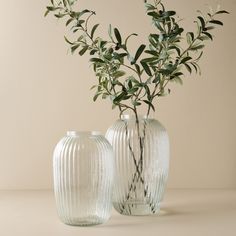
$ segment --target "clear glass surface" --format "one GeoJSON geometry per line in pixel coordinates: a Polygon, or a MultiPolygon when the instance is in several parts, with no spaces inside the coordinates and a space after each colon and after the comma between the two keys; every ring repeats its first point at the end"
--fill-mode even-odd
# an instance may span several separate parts
{"type": "Polygon", "coordinates": [[[166,130],[160,122],[154,119],[148,119],[143,116],[138,116],[138,120],[135,116],[124,115],[121,119],[116,121],[108,130],[106,134],[106,137],[109,141],[112,144],[115,156],[115,178],[114,183],[113,206],[120,213],[126,215],[148,215],[158,213],[160,209],[160,203],[162,200],[168,175],[169,163],[169,139],[166,130]]]}
{"type": "Polygon", "coordinates": [[[54,189],[57,209],[59,217],[65,224],[81,226],[87,226],[100,224],[106,222],[110,217],[112,205],[113,178],[114,176],[114,159],[112,147],[106,139],[97,132],[80,132],[70,131],[57,145],[55,149],[53,159],[54,181],[54,189]]]}

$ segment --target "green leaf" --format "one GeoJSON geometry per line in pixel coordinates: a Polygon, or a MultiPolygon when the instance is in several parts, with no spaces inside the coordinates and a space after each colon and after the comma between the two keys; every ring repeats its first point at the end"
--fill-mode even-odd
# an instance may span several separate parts
{"type": "Polygon", "coordinates": [[[196,50],[202,49],[206,46],[202,45],[197,45],[199,46],[195,46],[190,49],[191,50],[195,51],[196,50]]]}
{"type": "Polygon", "coordinates": [[[98,85],[94,85],[89,89],[92,90],[93,90],[93,89],[98,87],[98,85]]]}
{"type": "Polygon", "coordinates": [[[90,51],[90,55],[94,55],[98,50],[96,49],[94,49],[90,51]]]}
{"type": "Polygon", "coordinates": [[[181,35],[184,31],[184,29],[183,28],[179,28],[176,32],[177,35],[181,35]]]}
{"type": "Polygon", "coordinates": [[[165,33],[165,30],[159,22],[155,22],[155,26],[159,29],[161,33],[165,33]]]}
{"type": "Polygon", "coordinates": [[[74,12],[72,13],[74,16],[75,17],[78,19],[83,15],[87,13],[91,13],[91,11],[87,9],[86,9],[81,12],[74,12]]]}
{"type": "Polygon", "coordinates": [[[201,35],[198,39],[202,41],[209,40],[209,37],[208,37],[204,35],[202,37],[201,35]]]}
{"type": "Polygon", "coordinates": [[[46,7],[48,11],[53,11],[57,9],[58,8],[56,8],[52,6],[48,6],[46,7]]]}
{"type": "Polygon", "coordinates": [[[126,73],[123,71],[116,71],[113,75],[116,79],[125,75],[126,73]]]}
{"type": "Polygon", "coordinates": [[[57,14],[54,14],[55,17],[61,19],[59,18],[64,18],[62,17],[66,16],[66,14],[62,14],[61,13],[57,14]]]}
{"type": "Polygon", "coordinates": [[[193,62],[193,63],[190,64],[194,67],[194,68],[197,74],[198,70],[200,75],[201,75],[201,69],[198,64],[193,62]]]}
{"type": "Polygon", "coordinates": [[[142,44],[138,49],[135,55],[133,63],[132,61],[131,64],[135,64],[136,62],[139,58],[145,49],[146,47],[146,45],[142,44]]]}
{"type": "Polygon", "coordinates": [[[138,87],[134,87],[130,89],[129,88],[128,93],[132,95],[140,89],[138,87]]]}
{"type": "Polygon", "coordinates": [[[133,80],[129,79],[126,81],[127,89],[131,89],[133,86],[132,81],[133,80]]]}
{"type": "Polygon", "coordinates": [[[158,43],[154,40],[153,39],[153,38],[149,36],[149,41],[152,47],[157,48],[159,44],[160,43],[158,43]]]}
{"type": "Polygon", "coordinates": [[[196,18],[198,18],[201,24],[203,30],[205,27],[205,19],[204,21],[203,17],[199,16],[196,18]]]}
{"type": "Polygon", "coordinates": [[[50,12],[49,10],[48,10],[47,9],[44,15],[45,18],[50,12]]]}
{"type": "Polygon", "coordinates": [[[191,64],[195,70],[196,74],[198,71],[198,70],[197,66],[193,63],[191,63],[191,64]]]}
{"type": "Polygon", "coordinates": [[[101,48],[105,48],[104,47],[107,43],[107,41],[102,41],[104,40],[100,41],[99,47],[101,48]]]}
{"type": "Polygon", "coordinates": [[[223,23],[221,21],[217,20],[211,20],[210,23],[219,25],[223,26],[223,23]]]}
{"type": "Polygon", "coordinates": [[[204,27],[204,31],[212,30],[216,28],[214,26],[210,26],[205,28],[204,27]]]}
{"type": "Polygon", "coordinates": [[[163,13],[163,16],[168,17],[176,15],[176,12],[174,11],[167,11],[163,13]]]}
{"type": "Polygon", "coordinates": [[[67,1],[65,0],[63,0],[63,4],[66,8],[67,5],[67,1]]]}
{"type": "Polygon", "coordinates": [[[67,26],[73,21],[75,20],[73,18],[69,18],[71,19],[67,20],[66,25],[67,26]]]}
{"type": "Polygon", "coordinates": [[[157,9],[156,8],[156,7],[148,3],[145,3],[145,7],[146,7],[148,11],[153,10],[157,9]]]}
{"type": "Polygon", "coordinates": [[[151,82],[156,83],[160,82],[160,75],[159,74],[154,78],[155,79],[151,82]]]}
{"type": "Polygon", "coordinates": [[[99,25],[100,24],[97,24],[93,26],[91,33],[91,37],[93,40],[94,34],[95,32],[99,25]]]}
{"type": "Polygon", "coordinates": [[[176,77],[172,79],[177,83],[181,85],[183,85],[183,82],[181,78],[180,77],[176,77]]]}
{"type": "Polygon", "coordinates": [[[192,35],[193,33],[192,32],[188,32],[186,35],[188,44],[190,45],[193,41],[194,39],[194,35],[192,35]]]}
{"type": "Polygon", "coordinates": [[[121,35],[118,29],[116,27],[114,30],[114,33],[119,44],[122,44],[122,40],[121,35]]]}
{"type": "Polygon", "coordinates": [[[191,75],[192,71],[191,67],[187,64],[185,63],[184,65],[191,75]]]}
{"type": "Polygon", "coordinates": [[[151,107],[153,111],[155,111],[155,107],[154,106],[151,102],[147,100],[143,100],[144,103],[149,104],[147,105],[151,107]]]}
{"type": "Polygon", "coordinates": [[[141,70],[139,65],[135,64],[136,71],[137,71],[140,76],[141,74],[141,70]]]}
{"type": "Polygon", "coordinates": [[[97,92],[93,98],[94,103],[97,99],[102,93],[100,91],[98,94],[97,92]]]}
{"type": "Polygon", "coordinates": [[[136,106],[140,106],[142,104],[140,102],[136,101],[132,101],[132,103],[136,108],[136,106]]]}
{"type": "Polygon", "coordinates": [[[183,64],[192,59],[192,57],[186,57],[182,59],[180,63],[181,64],[183,64]]]}
{"type": "Polygon", "coordinates": [[[122,93],[114,98],[113,103],[117,104],[118,103],[123,100],[124,100],[124,99],[126,96],[126,92],[122,92],[122,93]]]}
{"type": "Polygon", "coordinates": [[[189,35],[191,36],[192,42],[194,39],[194,33],[193,32],[189,32],[189,35]]]}
{"type": "Polygon", "coordinates": [[[149,37],[153,39],[157,42],[159,42],[159,39],[160,35],[156,34],[150,34],[150,36],[149,37]]]}
{"type": "Polygon", "coordinates": [[[77,2],[77,0],[67,0],[68,4],[71,6],[77,2]]]}
{"type": "Polygon", "coordinates": [[[148,86],[146,85],[144,85],[145,91],[146,91],[148,100],[151,100],[151,92],[148,86]]]}
{"type": "Polygon", "coordinates": [[[109,25],[108,32],[110,39],[111,37],[112,42],[114,42],[114,40],[112,34],[112,27],[110,23],[109,25]]]}
{"type": "Polygon", "coordinates": [[[210,33],[206,32],[202,32],[202,33],[212,40],[213,40],[213,37],[210,33]]]}
{"type": "Polygon", "coordinates": [[[87,51],[89,46],[85,46],[79,53],[80,56],[84,55],[86,51],[87,51]]]}
{"type": "Polygon", "coordinates": [[[104,64],[105,63],[102,59],[98,58],[92,58],[91,57],[90,62],[99,63],[103,63],[104,64]]]}
{"type": "Polygon", "coordinates": [[[142,62],[146,63],[150,63],[155,61],[159,59],[156,57],[150,57],[148,58],[142,59],[142,62]]]}
{"type": "Polygon", "coordinates": [[[77,49],[80,45],[81,44],[77,44],[77,45],[71,47],[71,53],[73,54],[77,49]]]}
{"type": "Polygon", "coordinates": [[[78,28],[74,29],[72,32],[74,33],[78,31],[80,29],[78,28]]]}
{"type": "Polygon", "coordinates": [[[152,76],[152,73],[148,65],[146,64],[148,63],[146,63],[142,61],[141,60],[141,64],[144,70],[147,74],[147,75],[152,76]]]}
{"type": "Polygon", "coordinates": [[[127,53],[117,53],[115,52],[113,53],[114,59],[119,59],[117,60],[122,59],[128,55],[127,53]]]}
{"type": "Polygon", "coordinates": [[[64,36],[65,41],[69,44],[72,45],[74,45],[74,43],[68,40],[66,36],[64,36]]]}
{"type": "Polygon", "coordinates": [[[223,10],[219,11],[218,11],[214,14],[231,14],[227,11],[223,10]]]}
{"type": "Polygon", "coordinates": [[[140,83],[137,79],[136,80],[134,76],[129,76],[129,80],[131,80],[135,85],[139,85],[140,83]]]}
{"type": "Polygon", "coordinates": [[[78,28],[79,27],[86,21],[84,20],[79,20],[77,24],[78,28]]]}
{"type": "Polygon", "coordinates": [[[178,72],[174,74],[173,77],[178,77],[183,75],[183,73],[182,72],[178,72]]]}
{"type": "Polygon", "coordinates": [[[151,16],[155,19],[159,19],[160,17],[160,15],[155,11],[151,11],[153,12],[148,12],[147,15],[150,16],[151,16]]]}
{"type": "Polygon", "coordinates": [[[194,60],[197,61],[202,57],[203,53],[203,51],[202,51],[199,56],[194,60]]]}
{"type": "Polygon", "coordinates": [[[161,69],[160,72],[162,74],[165,76],[169,76],[173,71],[170,69],[161,69]]]}
{"type": "Polygon", "coordinates": [[[150,50],[146,50],[145,53],[158,57],[159,56],[157,52],[158,51],[150,50]]]}

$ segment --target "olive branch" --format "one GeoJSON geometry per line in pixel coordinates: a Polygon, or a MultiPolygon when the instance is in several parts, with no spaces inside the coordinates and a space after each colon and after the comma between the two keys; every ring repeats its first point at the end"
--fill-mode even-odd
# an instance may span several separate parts
{"type": "Polygon", "coordinates": [[[85,53],[89,53],[91,57],[90,61],[93,65],[93,69],[97,78],[97,82],[92,88],[96,90],[93,100],[95,101],[100,97],[103,99],[110,98],[113,108],[119,107],[120,114],[128,110],[132,110],[136,115],[139,106],[143,104],[147,104],[147,117],[151,110],[155,111],[154,100],[171,92],[167,85],[171,82],[183,84],[184,74],[187,70],[190,74],[194,71],[200,73],[199,61],[202,56],[205,45],[205,41],[213,40],[212,31],[216,26],[223,25],[222,21],[217,20],[216,17],[221,14],[229,13],[224,10],[219,10],[205,15],[199,11],[195,22],[196,30],[193,32],[186,32],[183,37],[184,30],[179,24],[176,12],[172,10],[167,10],[161,0],[144,1],[147,16],[151,18],[152,23],[156,30],[156,33],[149,34],[148,38],[149,44],[147,45],[141,44],[133,55],[129,48],[129,41],[131,37],[137,37],[138,35],[133,33],[124,38],[118,28],[113,28],[110,24],[108,32],[109,39],[105,40],[95,34],[100,24],[90,25],[90,20],[96,13],[92,10],[85,9],[78,11],[74,10],[77,0],[51,0],[51,5],[47,7],[45,17],[51,12],[58,18],[66,18],[66,26],[69,27],[72,33],[78,35],[76,40],[69,40],[66,36],[65,39],[70,46],[72,53],[78,52],[82,57],[85,53]],[[188,47],[182,48],[182,42],[187,42],[188,47]]]}

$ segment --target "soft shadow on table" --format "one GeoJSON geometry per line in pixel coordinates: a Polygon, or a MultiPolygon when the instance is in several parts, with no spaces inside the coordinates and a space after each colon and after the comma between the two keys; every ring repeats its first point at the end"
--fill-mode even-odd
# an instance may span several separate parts
{"type": "Polygon", "coordinates": [[[182,223],[186,222],[186,216],[191,217],[191,219],[201,219],[214,216],[215,217],[222,217],[222,215],[234,214],[236,210],[236,205],[234,200],[236,196],[236,191],[232,190],[229,195],[229,191],[224,191],[220,190],[210,191],[205,190],[203,194],[199,194],[198,191],[192,192],[185,191],[186,198],[177,198],[177,200],[165,202],[160,213],[158,215],[146,216],[124,216],[117,214],[113,215],[110,221],[106,224],[100,227],[127,227],[127,228],[135,226],[135,227],[150,226],[153,224],[158,225],[167,225],[174,220],[175,222],[182,223]]]}
{"type": "Polygon", "coordinates": [[[189,213],[184,212],[176,211],[172,209],[168,208],[163,208],[160,213],[156,215],[146,216],[135,216],[115,215],[111,218],[110,222],[104,225],[100,225],[99,227],[113,227],[126,227],[141,226],[156,222],[156,223],[161,222],[165,222],[170,221],[172,216],[185,215],[189,213]]]}

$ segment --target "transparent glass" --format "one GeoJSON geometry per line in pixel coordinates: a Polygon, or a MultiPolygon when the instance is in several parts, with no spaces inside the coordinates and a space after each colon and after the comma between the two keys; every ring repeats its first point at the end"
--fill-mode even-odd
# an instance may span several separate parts
{"type": "Polygon", "coordinates": [[[113,205],[118,212],[125,215],[148,215],[158,213],[160,209],[160,203],[162,200],[168,175],[169,165],[169,140],[167,132],[161,123],[154,119],[148,119],[143,116],[132,116],[126,115],[116,122],[107,130],[106,137],[109,141],[112,144],[115,156],[115,177],[114,182],[113,205]]]}
{"type": "Polygon", "coordinates": [[[59,217],[65,224],[81,226],[88,226],[101,224],[107,221],[110,217],[112,206],[112,197],[114,173],[114,159],[112,147],[105,137],[96,132],[77,132],[73,131],[66,134],[56,146],[53,158],[54,182],[54,189],[57,209],[59,217]]]}

